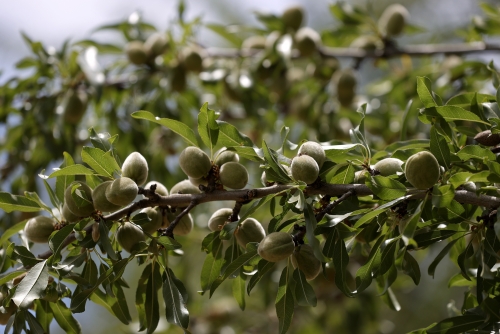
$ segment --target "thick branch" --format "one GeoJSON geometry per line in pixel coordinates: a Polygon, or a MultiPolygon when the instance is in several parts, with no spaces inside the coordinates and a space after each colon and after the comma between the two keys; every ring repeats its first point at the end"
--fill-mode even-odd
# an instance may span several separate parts
{"type": "MultiPolygon", "coordinates": [[[[210,193],[194,194],[176,194],[149,199],[143,199],[113,213],[103,217],[104,220],[118,220],[124,217],[129,216],[135,211],[146,207],[163,206],[188,207],[208,202],[219,201],[232,201],[243,202],[264,197],[271,194],[279,194],[296,187],[289,185],[274,185],[266,188],[235,190],[230,191],[218,190],[210,193]]],[[[366,196],[374,194],[366,185],[360,184],[326,184],[310,186],[305,189],[306,195],[327,195],[339,197],[346,196],[350,196],[352,193],[357,196],[366,196]]],[[[495,208],[500,207],[500,198],[486,195],[476,195],[475,193],[462,190],[456,190],[454,199],[461,203],[468,204],[490,208],[495,208]]],[[[409,189],[406,195],[411,195],[411,199],[424,199],[427,190],[409,189]]],[[[63,243],[64,247],[76,240],[74,232],[67,237],[63,243]]],[[[38,256],[45,259],[51,256],[53,252],[49,251],[38,256]]],[[[91,232],[92,224],[86,228],[87,233],[91,232]]]]}

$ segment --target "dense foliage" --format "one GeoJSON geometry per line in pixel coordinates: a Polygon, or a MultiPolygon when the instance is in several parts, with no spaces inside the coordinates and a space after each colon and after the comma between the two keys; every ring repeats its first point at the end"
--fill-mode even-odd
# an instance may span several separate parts
{"type": "Polygon", "coordinates": [[[120,33],[122,44],[84,40],[53,49],[22,35],[33,53],[16,64],[29,74],[10,79],[0,87],[0,125],[6,134],[0,142],[0,222],[0,323],[6,326],[5,332],[48,333],[53,319],[66,333],[80,333],[83,329],[73,314],[85,312],[88,300],[101,306],[125,325],[137,320],[140,331],[155,332],[162,318],[186,332],[215,332],[228,325],[239,331],[298,333],[329,331],[379,333],[379,299],[398,312],[397,289],[421,283],[421,262],[430,249],[435,253],[426,272],[433,277],[446,256],[456,265],[447,286],[466,288],[462,305],[448,305],[449,317],[432,321],[420,320],[418,333],[487,333],[500,330],[500,224],[498,218],[500,173],[500,142],[499,73],[492,62],[465,58],[467,54],[500,49],[482,40],[500,32],[500,9],[483,3],[484,17],[477,17],[459,32],[464,43],[449,45],[403,45],[399,36],[420,33],[404,7],[396,4],[374,12],[340,3],[329,6],[336,26],[320,33],[303,25],[304,9],[295,6],[278,15],[256,13],[260,27],[229,26],[184,20],[184,2],[180,2],[177,22],[166,32],[159,32],[135,13],[126,21],[98,28],[120,33]],[[241,310],[263,311],[274,304],[275,318],[266,316],[253,323],[220,307],[208,311],[191,301],[197,289],[206,302],[218,289],[233,296],[241,310]],[[196,40],[196,30],[206,26],[227,40],[227,49],[211,48],[196,40]],[[360,78],[362,67],[372,67],[376,77],[360,78]],[[136,312],[129,312],[128,291],[134,296],[136,312]],[[133,281],[123,274],[132,266],[138,273],[133,281]]]}

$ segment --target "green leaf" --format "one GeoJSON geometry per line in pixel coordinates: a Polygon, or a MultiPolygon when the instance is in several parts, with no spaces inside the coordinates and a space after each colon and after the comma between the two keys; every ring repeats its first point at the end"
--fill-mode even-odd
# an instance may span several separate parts
{"type": "Polygon", "coordinates": [[[241,271],[240,274],[235,277],[232,281],[232,292],[233,296],[237,302],[241,310],[244,311],[245,307],[245,289],[246,275],[244,275],[241,271]]]}
{"type": "Polygon", "coordinates": [[[356,273],[356,292],[359,293],[363,291],[370,286],[373,277],[372,272],[373,274],[373,270],[377,265],[377,259],[380,264],[380,258],[376,255],[379,255],[381,251],[381,247],[380,247],[382,243],[385,239],[385,235],[382,235],[373,246],[371,250],[368,258],[365,264],[358,269],[356,273]]]}
{"type": "Polygon", "coordinates": [[[247,292],[249,296],[251,294],[250,293],[253,288],[260,280],[264,275],[265,274],[273,268],[275,263],[267,261],[267,260],[262,259],[258,262],[257,267],[257,272],[252,276],[247,285],[247,292]]]}
{"type": "Polygon", "coordinates": [[[353,227],[356,228],[360,227],[364,224],[369,222],[374,218],[391,207],[405,200],[409,197],[411,196],[407,195],[386,203],[371,211],[366,214],[357,221],[353,227]]]}
{"type": "Polygon", "coordinates": [[[111,267],[101,274],[101,275],[96,282],[95,285],[90,288],[83,290],[77,294],[76,293],[72,296],[70,308],[76,313],[76,309],[80,312],[84,312],[85,309],[84,306],[87,300],[90,296],[101,284],[107,280],[114,274],[117,268],[124,268],[131,260],[136,258],[132,256],[121,260],[115,263],[113,267],[111,267]]]}
{"type": "Polygon", "coordinates": [[[61,229],[54,233],[49,240],[49,246],[53,252],[53,254],[51,258],[51,263],[54,263],[54,258],[57,262],[59,260],[61,251],[64,249],[64,241],[69,234],[73,231],[73,225],[70,224],[65,226],[61,229]]]}
{"type": "Polygon", "coordinates": [[[103,250],[107,253],[109,258],[116,261],[119,260],[119,259],[113,247],[109,238],[109,230],[107,226],[106,222],[104,219],[100,219],[99,223],[99,242],[102,247],[103,250]]]}
{"type": "Polygon", "coordinates": [[[465,260],[470,257],[474,255],[474,251],[473,247],[472,242],[469,242],[464,251],[458,256],[457,261],[462,273],[463,277],[468,280],[471,280],[470,276],[468,275],[467,270],[465,263],[465,260]]]}
{"type": "Polygon", "coordinates": [[[223,274],[218,277],[212,284],[210,288],[210,297],[213,293],[218,287],[224,281],[235,272],[248,262],[252,260],[258,256],[256,243],[248,243],[246,247],[247,247],[246,252],[241,255],[227,267],[223,274]]]}
{"type": "Polygon", "coordinates": [[[345,244],[343,239],[339,237],[334,247],[334,252],[335,256],[333,258],[333,262],[335,269],[335,283],[338,289],[342,291],[346,296],[351,297],[354,295],[350,290],[347,285],[347,274],[346,274],[349,258],[345,244]]]}
{"type": "Polygon", "coordinates": [[[39,334],[45,334],[45,330],[35,317],[34,315],[29,312],[25,312],[26,318],[26,320],[30,328],[30,333],[39,334]]]}
{"type": "Polygon", "coordinates": [[[145,307],[147,327],[147,334],[154,333],[158,325],[160,317],[159,312],[160,312],[159,307],[158,291],[162,285],[162,277],[160,273],[160,267],[158,263],[153,263],[152,270],[148,279],[146,293],[145,303],[145,307]]]}
{"type": "Polygon", "coordinates": [[[97,174],[105,176],[109,178],[113,178],[113,173],[116,171],[120,171],[120,167],[113,156],[111,151],[105,152],[97,148],[87,147],[83,147],[81,154],[83,162],[87,163],[91,168],[95,170],[97,174]]]}
{"type": "Polygon", "coordinates": [[[26,272],[26,269],[17,269],[19,270],[3,273],[4,274],[0,274],[0,286],[3,285],[8,282],[21,275],[26,272]]]}
{"type": "Polygon", "coordinates": [[[380,266],[379,270],[377,274],[380,275],[384,275],[394,264],[395,254],[399,240],[400,239],[394,239],[385,241],[386,244],[382,251],[381,255],[380,266]]]}
{"type": "Polygon", "coordinates": [[[203,292],[208,291],[213,283],[219,276],[221,272],[222,267],[224,263],[222,256],[223,245],[222,241],[219,237],[219,232],[214,232],[214,237],[211,242],[209,250],[202,267],[200,281],[201,285],[201,289],[203,292]]]}
{"type": "Polygon", "coordinates": [[[426,247],[432,244],[446,239],[458,232],[451,230],[434,230],[436,231],[423,232],[425,233],[418,234],[414,236],[414,239],[417,243],[419,247],[426,247]]]}
{"type": "Polygon", "coordinates": [[[371,178],[367,185],[373,192],[375,195],[384,200],[393,200],[405,195],[406,193],[406,188],[403,184],[398,181],[388,177],[378,175],[371,178]]]}
{"type": "Polygon", "coordinates": [[[234,47],[238,47],[240,46],[242,41],[240,37],[232,32],[230,30],[228,26],[227,25],[213,24],[206,24],[205,27],[213,31],[231,43],[234,47]]]}
{"type": "Polygon", "coordinates": [[[429,266],[428,269],[428,274],[434,278],[435,268],[436,270],[437,266],[444,257],[448,254],[450,250],[454,245],[460,238],[458,238],[449,242],[440,252],[435,258],[429,266]]]}
{"type": "Polygon", "coordinates": [[[138,281],[138,285],[136,290],[135,299],[135,303],[138,314],[139,320],[139,331],[143,331],[147,328],[146,311],[145,304],[146,302],[147,284],[148,279],[151,274],[152,270],[152,263],[149,263],[144,269],[138,281]]]}
{"type": "Polygon", "coordinates": [[[188,328],[189,322],[189,313],[186,307],[187,300],[183,295],[180,290],[184,290],[184,286],[182,284],[175,276],[173,272],[170,268],[167,267],[163,275],[163,295],[165,303],[167,321],[172,324],[175,324],[185,329],[188,328]]]}
{"type": "Polygon", "coordinates": [[[4,210],[5,212],[9,213],[13,211],[30,212],[37,212],[41,210],[40,205],[34,201],[23,196],[12,195],[12,194],[5,192],[0,192],[0,209],[4,210]]]}
{"type": "Polygon", "coordinates": [[[11,255],[10,256],[12,260],[19,261],[24,265],[22,266],[26,266],[30,267],[35,265],[43,261],[41,260],[36,258],[26,247],[22,246],[13,246],[13,251],[11,255]]]}
{"type": "Polygon", "coordinates": [[[421,275],[420,268],[418,263],[412,255],[407,251],[405,251],[402,268],[403,268],[404,272],[410,276],[414,282],[415,285],[418,285],[420,281],[421,275]]]}
{"type": "Polygon", "coordinates": [[[355,171],[353,166],[350,162],[349,164],[344,164],[335,166],[333,170],[334,176],[330,179],[329,183],[334,184],[349,184],[353,182],[354,180],[355,171]]]}
{"type": "Polygon", "coordinates": [[[471,314],[467,314],[461,316],[453,317],[443,320],[439,322],[433,327],[427,330],[427,334],[458,334],[463,333],[469,330],[477,329],[479,326],[485,322],[484,316],[480,315],[471,314]]]}
{"type": "Polygon", "coordinates": [[[0,245],[4,245],[10,237],[11,237],[20,231],[23,230],[28,220],[24,220],[22,221],[17,223],[12,226],[3,232],[1,236],[0,237],[0,245]]]}
{"type": "Polygon", "coordinates": [[[53,313],[50,306],[50,302],[43,300],[35,300],[35,306],[36,318],[37,320],[44,330],[44,333],[49,333],[50,331],[50,325],[53,319],[53,313]]]}
{"type": "Polygon", "coordinates": [[[44,185],[47,192],[49,196],[51,203],[53,207],[58,207],[62,204],[57,197],[56,193],[54,191],[48,183],[44,177],[43,179],[44,185]]]}
{"type": "Polygon", "coordinates": [[[138,111],[131,114],[132,117],[138,119],[143,119],[159,124],[168,128],[179,135],[190,145],[198,147],[199,146],[194,131],[190,127],[183,123],[172,119],[155,117],[153,114],[147,111],[138,111]]]}
{"type": "Polygon", "coordinates": [[[481,161],[485,160],[486,159],[491,161],[495,161],[496,157],[494,153],[491,152],[491,150],[482,147],[478,145],[468,145],[463,148],[456,154],[462,161],[466,161],[470,159],[477,159],[481,161]]]}
{"type": "Polygon", "coordinates": [[[295,297],[299,306],[311,306],[315,307],[317,304],[317,300],[314,289],[312,287],[307,281],[303,272],[298,268],[296,268],[293,273],[293,278],[296,282],[295,289],[295,297]]]}
{"type": "Polygon", "coordinates": [[[291,181],[291,179],[288,175],[287,171],[284,168],[278,161],[276,158],[276,153],[275,152],[270,150],[267,145],[265,141],[263,141],[262,144],[262,148],[266,162],[268,163],[271,169],[275,173],[274,175],[278,178],[274,181],[277,181],[283,183],[287,183],[291,181]]]}
{"type": "Polygon", "coordinates": [[[155,239],[157,243],[163,246],[166,250],[171,250],[180,249],[183,247],[182,246],[179,242],[172,238],[167,236],[161,236],[157,238],[155,238],[155,239]]]}
{"type": "MultiPolygon", "coordinates": [[[[60,202],[64,202],[64,195],[65,191],[67,188],[75,179],[74,173],[70,173],[72,174],[58,176],[56,179],[56,194],[60,202]]],[[[64,158],[63,162],[60,166],[61,169],[71,166],[75,164],[73,158],[67,152],[63,152],[63,156],[64,158]]]]}
{"type": "Polygon", "coordinates": [[[425,108],[427,108],[436,107],[437,105],[436,101],[434,99],[432,90],[431,85],[431,80],[426,77],[417,77],[417,92],[421,101],[425,108]]]}
{"type": "Polygon", "coordinates": [[[294,309],[294,300],[292,292],[290,288],[289,279],[289,266],[286,266],[283,270],[280,277],[277,294],[275,302],[276,312],[278,318],[279,324],[279,333],[284,334],[288,331],[293,317],[294,309]]]}
{"type": "MultiPolygon", "coordinates": [[[[74,164],[76,165],[71,165],[60,169],[55,171],[49,175],[49,178],[58,177],[68,176],[83,175],[94,175],[95,171],[88,168],[84,166],[79,164],[74,164]]],[[[67,186],[73,181],[67,183],[67,186]]],[[[74,176],[73,179],[74,181],[74,176]]]]}
{"type": "Polygon", "coordinates": [[[219,127],[219,139],[218,144],[222,146],[231,147],[253,147],[254,144],[250,138],[238,131],[236,127],[226,122],[217,120],[216,122],[219,127]]]}
{"type": "Polygon", "coordinates": [[[441,166],[443,166],[448,170],[450,163],[450,150],[446,141],[444,137],[437,132],[435,125],[433,125],[430,130],[430,149],[431,153],[435,156],[441,166]]]}
{"type": "Polygon", "coordinates": [[[208,103],[206,102],[201,108],[198,117],[198,132],[203,142],[206,146],[210,148],[211,154],[213,154],[213,150],[217,143],[219,134],[219,127],[216,121],[217,116],[214,110],[208,108],[208,103]]]}
{"type": "Polygon", "coordinates": [[[440,208],[450,206],[453,199],[455,195],[454,190],[452,186],[448,184],[440,187],[435,187],[433,188],[432,197],[432,203],[434,207],[436,207],[440,208]]]}
{"type": "Polygon", "coordinates": [[[50,303],[50,304],[54,317],[61,328],[68,334],[78,334],[82,332],[81,327],[78,321],[74,318],[72,313],[61,300],[60,300],[55,303],[50,303]]]}
{"type": "Polygon", "coordinates": [[[488,122],[481,120],[478,116],[471,112],[459,107],[455,106],[436,106],[435,109],[439,115],[441,115],[447,122],[458,121],[464,121],[475,122],[490,125],[488,122]]]}
{"type": "MultiPolygon", "coordinates": [[[[228,151],[229,150],[236,152],[242,158],[252,161],[261,163],[264,161],[263,156],[263,154],[261,150],[256,148],[245,146],[235,146],[231,147],[228,147],[228,151]]],[[[219,140],[219,144],[221,144],[221,140],[219,140]]]]}

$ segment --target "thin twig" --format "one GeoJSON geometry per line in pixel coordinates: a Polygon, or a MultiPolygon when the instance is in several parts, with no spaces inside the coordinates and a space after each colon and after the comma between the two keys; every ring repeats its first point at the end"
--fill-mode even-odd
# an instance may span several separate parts
{"type": "Polygon", "coordinates": [[[161,229],[159,230],[161,234],[161,235],[165,235],[173,238],[173,231],[182,218],[190,212],[190,210],[194,208],[198,203],[194,200],[190,202],[190,204],[180,213],[179,213],[166,229],[161,229]]]}
{"type": "Polygon", "coordinates": [[[330,212],[337,206],[342,202],[356,193],[352,190],[350,190],[341,196],[336,200],[330,203],[320,212],[316,215],[316,221],[320,222],[324,215],[330,212]]]}

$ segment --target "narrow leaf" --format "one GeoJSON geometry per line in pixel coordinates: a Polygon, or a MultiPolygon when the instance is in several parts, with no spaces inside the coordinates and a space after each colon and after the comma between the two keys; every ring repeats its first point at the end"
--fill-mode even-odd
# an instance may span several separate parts
{"type": "Polygon", "coordinates": [[[79,334],[82,332],[81,327],[79,323],[73,316],[71,312],[61,300],[60,300],[55,303],[50,303],[50,304],[54,317],[61,328],[68,334],[79,334]]]}
{"type": "Polygon", "coordinates": [[[293,278],[296,283],[295,288],[295,295],[298,305],[303,306],[311,306],[315,307],[317,304],[317,300],[314,289],[312,287],[307,281],[304,274],[301,270],[297,268],[293,273],[293,278]]]}
{"type": "Polygon", "coordinates": [[[41,210],[40,205],[34,201],[27,198],[23,196],[18,196],[5,192],[0,192],[0,209],[4,210],[5,212],[9,213],[13,211],[30,212],[37,212],[41,210]]]}
{"type": "Polygon", "coordinates": [[[12,299],[17,306],[21,308],[25,308],[29,307],[34,300],[39,298],[46,288],[47,286],[49,277],[48,268],[46,264],[47,260],[38,263],[32,267],[22,281],[18,285],[15,293],[12,299]]]}
{"type": "Polygon", "coordinates": [[[288,271],[289,265],[283,269],[279,282],[277,294],[275,302],[276,312],[278,318],[279,324],[279,333],[284,334],[288,331],[293,317],[294,309],[294,301],[293,297],[292,292],[289,285],[289,275],[288,271]]]}
{"type": "Polygon", "coordinates": [[[138,111],[131,114],[133,118],[140,119],[144,119],[159,124],[168,128],[179,135],[190,145],[198,147],[198,142],[195,135],[194,131],[187,125],[181,122],[172,119],[155,117],[153,114],[147,111],[138,111]]]}

